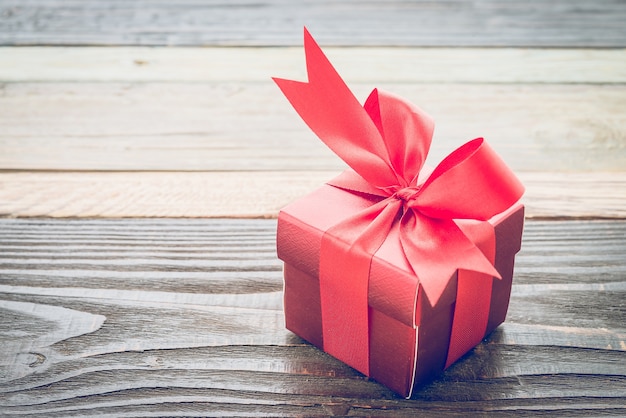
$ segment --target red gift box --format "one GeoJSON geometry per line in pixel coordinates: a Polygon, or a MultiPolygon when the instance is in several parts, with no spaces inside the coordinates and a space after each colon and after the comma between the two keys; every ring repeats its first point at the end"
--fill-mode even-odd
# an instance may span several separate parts
{"type": "MultiPolygon", "coordinates": [[[[374,256],[372,260],[368,298],[370,326],[370,377],[408,398],[416,387],[441,373],[446,365],[457,291],[457,273],[451,278],[434,308],[419,290],[417,279],[401,256],[399,241],[391,236],[374,256]]],[[[287,329],[323,350],[322,318],[320,302],[319,265],[320,245],[324,231],[372,203],[370,196],[348,192],[330,185],[324,185],[316,191],[284,208],[278,217],[277,248],[279,258],[284,261],[284,310],[287,329]]],[[[496,241],[495,267],[502,277],[501,281],[493,278],[487,327],[483,336],[488,334],[504,321],[509,303],[515,255],[520,248],[524,216],[524,206],[518,204],[488,221],[495,227],[496,241]]]]}
{"type": "Polygon", "coordinates": [[[304,30],[309,82],[274,79],[306,124],[352,168],[309,195],[284,208],[279,214],[277,238],[278,255],[285,263],[285,314],[287,328],[330,354],[402,395],[410,398],[415,387],[439,373],[471,349],[504,320],[510,295],[514,258],[520,247],[523,224],[523,206],[518,203],[524,188],[506,165],[481,137],[469,142],[453,152],[431,171],[422,167],[429,149],[434,128],[433,120],[419,108],[398,97],[375,89],[362,107],[357,101],[310,35],[304,30]]]}

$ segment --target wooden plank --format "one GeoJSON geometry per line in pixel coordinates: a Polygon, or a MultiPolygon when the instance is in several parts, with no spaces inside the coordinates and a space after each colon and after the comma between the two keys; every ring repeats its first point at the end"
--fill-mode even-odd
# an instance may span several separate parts
{"type": "MultiPolygon", "coordinates": [[[[304,52],[301,46],[296,47],[264,48],[251,47],[183,48],[161,47],[0,47],[0,80],[4,82],[201,82],[267,82],[271,76],[306,80],[304,52]]],[[[335,47],[323,45],[324,51],[345,79],[352,83],[454,83],[570,83],[601,84],[626,82],[626,49],[476,48],[335,47]]]]}
{"type": "MultiPolygon", "coordinates": [[[[337,175],[340,171],[302,171],[221,172],[0,172],[0,216],[9,217],[275,217],[281,207],[310,192],[337,175]]],[[[526,216],[530,218],[626,218],[626,172],[557,173],[553,172],[521,172],[517,173],[527,189],[523,201],[527,205],[526,216]]]]}
{"type": "Polygon", "coordinates": [[[626,411],[626,330],[624,326],[626,221],[527,221],[523,246],[518,258],[508,321],[440,378],[418,392],[412,401],[400,400],[388,391],[284,330],[281,306],[281,266],[274,253],[275,220],[30,220],[0,219],[0,374],[0,406],[7,415],[71,416],[76,415],[310,415],[412,416],[421,413],[449,416],[488,414],[623,415],[626,411]]]}
{"type": "Polygon", "coordinates": [[[619,0],[588,1],[576,0],[505,2],[494,0],[434,2],[428,0],[383,2],[353,0],[336,2],[330,0],[294,2],[275,0],[253,3],[241,1],[231,2],[192,0],[179,1],[174,4],[160,0],[140,0],[129,5],[125,0],[114,0],[105,2],[76,0],[53,1],[45,0],[4,0],[0,6],[0,43],[8,45],[300,45],[302,27],[306,24],[324,43],[344,45],[492,46],[569,46],[620,47],[626,46],[626,32],[623,27],[626,16],[626,6],[619,0]]]}
{"type": "MultiPolygon", "coordinates": [[[[224,171],[259,170],[339,170],[343,165],[307,128],[270,80],[261,83],[4,83],[0,100],[0,169],[23,170],[177,170],[224,171]]],[[[626,107],[626,88],[625,84],[603,85],[400,84],[381,82],[377,86],[400,95],[419,105],[433,116],[437,125],[430,156],[432,165],[468,139],[484,136],[515,171],[622,171],[626,165],[626,119],[623,111],[626,107]]],[[[375,84],[350,83],[358,97],[363,101],[375,84]]]]}

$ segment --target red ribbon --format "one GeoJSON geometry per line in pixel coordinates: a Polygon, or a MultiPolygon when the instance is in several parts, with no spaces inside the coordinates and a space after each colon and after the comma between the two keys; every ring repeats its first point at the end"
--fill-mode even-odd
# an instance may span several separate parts
{"type": "MultiPolygon", "coordinates": [[[[306,29],[304,42],[309,82],[274,79],[297,112],[317,136],[359,175],[347,176],[332,184],[347,190],[379,195],[378,202],[326,231],[323,237],[320,255],[320,284],[324,350],[365,374],[369,374],[368,283],[371,260],[396,222],[400,222],[400,242],[406,258],[431,304],[435,305],[453,274],[460,269],[457,301],[448,359],[449,364],[481,340],[486,328],[492,277],[501,277],[494,267],[495,236],[492,229],[481,248],[456,224],[455,219],[486,221],[518,201],[524,188],[511,171],[482,138],[472,140],[454,151],[440,163],[425,181],[418,178],[430,147],[434,124],[431,118],[419,108],[393,95],[375,89],[362,107],[345,84],[306,29]]],[[[488,222],[482,222],[476,228],[489,228],[488,222]]]]}

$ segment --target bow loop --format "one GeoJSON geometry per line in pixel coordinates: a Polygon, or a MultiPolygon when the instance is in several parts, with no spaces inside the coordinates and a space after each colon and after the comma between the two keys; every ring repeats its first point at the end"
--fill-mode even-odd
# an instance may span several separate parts
{"type": "Polygon", "coordinates": [[[374,89],[364,104],[364,108],[378,129],[386,148],[390,164],[393,169],[397,179],[396,186],[401,188],[416,185],[418,176],[426,158],[431,144],[434,127],[434,122],[431,117],[418,107],[390,93],[374,89]]]}
{"type": "Polygon", "coordinates": [[[508,208],[520,198],[524,190],[523,186],[493,149],[480,137],[465,144],[454,151],[438,165],[423,185],[418,199],[410,203],[414,209],[427,216],[440,219],[468,219],[487,220],[508,208]]]}

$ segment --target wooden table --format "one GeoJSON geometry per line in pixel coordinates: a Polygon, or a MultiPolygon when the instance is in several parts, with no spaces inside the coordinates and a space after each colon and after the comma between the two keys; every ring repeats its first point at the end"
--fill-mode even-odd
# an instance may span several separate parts
{"type": "Polygon", "coordinates": [[[626,61],[626,5],[621,1],[439,2],[240,2],[84,1],[4,0],[0,1],[0,227],[0,415],[7,416],[323,416],[334,415],[387,416],[538,416],[626,416],[626,61]],[[274,249],[277,210],[337,174],[345,167],[300,121],[269,77],[305,79],[301,34],[305,23],[361,101],[374,86],[392,91],[421,106],[434,117],[437,125],[430,161],[434,163],[465,141],[484,135],[526,184],[527,221],[507,321],[465,357],[407,401],[302,341],[283,327],[281,266],[274,249]]]}

